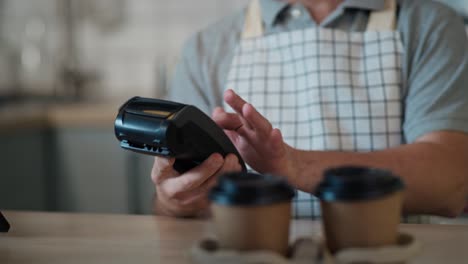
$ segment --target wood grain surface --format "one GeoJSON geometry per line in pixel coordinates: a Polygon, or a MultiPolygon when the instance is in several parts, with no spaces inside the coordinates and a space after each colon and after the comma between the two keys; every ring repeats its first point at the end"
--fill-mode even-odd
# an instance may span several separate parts
{"type": "MultiPolygon", "coordinates": [[[[213,236],[211,220],[178,219],[165,217],[126,215],[98,214],[82,214],[5,211],[4,214],[11,224],[11,229],[8,234],[0,233],[0,263],[16,264],[21,263],[168,263],[182,264],[190,263],[189,250],[197,240],[207,236],[213,236]]],[[[400,231],[410,233],[423,244],[423,248],[421,253],[414,263],[468,263],[468,226],[442,225],[401,225],[400,231]]],[[[318,221],[294,220],[291,226],[291,240],[303,236],[320,236],[321,226],[318,221]]]]}

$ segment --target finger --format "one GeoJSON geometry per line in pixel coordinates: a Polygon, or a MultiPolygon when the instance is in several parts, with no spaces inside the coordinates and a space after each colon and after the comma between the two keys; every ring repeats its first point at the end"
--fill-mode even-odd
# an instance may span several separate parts
{"type": "Polygon", "coordinates": [[[233,130],[224,130],[225,133],[239,151],[238,146],[241,142],[242,140],[242,138],[239,133],[233,130]]]}
{"type": "Polygon", "coordinates": [[[158,184],[165,179],[172,177],[178,176],[180,174],[172,168],[175,161],[174,157],[169,159],[160,157],[155,157],[151,174],[151,178],[154,184],[158,184]]]}
{"type": "Polygon", "coordinates": [[[208,208],[210,203],[206,196],[202,195],[196,196],[198,197],[193,197],[189,200],[181,201],[174,201],[170,203],[170,205],[165,208],[169,215],[177,216],[181,217],[188,216],[195,216],[199,215],[204,212],[208,208]]]}
{"type": "Polygon", "coordinates": [[[199,215],[201,212],[206,211],[210,204],[210,202],[206,194],[200,194],[199,196],[193,197],[190,199],[183,201],[178,204],[179,210],[190,212],[189,215],[199,215]]]}
{"type": "Polygon", "coordinates": [[[242,123],[242,125],[235,128],[234,129],[234,130],[245,129],[243,130],[252,129],[252,124],[250,124],[243,116],[242,110],[243,106],[248,102],[245,101],[232,90],[230,89],[229,89],[225,91],[224,95],[224,99],[226,103],[230,105],[239,116],[238,116],[240,120],[242,123]]]}
{"type": "MultiPolygon", "coordinates": [[[[272,126],[270,122],[264,117],[250,104],[247,103],[243,105],[242,112],[242,117],[238,117],[242,120],[242,124],[250,124],[247,126],[243,126],[239,127],[235,130],[240,136],[245,138],[253,147],[259,144],[263,144],[265,140],[269,138],[272,131],[272,126]]],[[[230,121],[226,119],[219,122],[222,124],[230,121]]],[[[232,124],[231,124],[230,128],[232,128],[232,124]]],[[[233,123],[232,120],[230,123],[233,123]]]]}
{"type": "Polygon", "coordinates": [[[281,131],[279,129],[275,128],[276,129],[273,129],[270,135],[270,139],[271,153],[275,154],[273,155],[276,156],[280,156],[284,155],[285,151],[286,151],[284,147],[284,142],[281,131]]]}
{"type": "Polygon", "coordinates": [[[243,170],[242,169],[241,165],[240,165],[238,157],[234,154],[228,154],[225,159],[225,163],[224,163],[222,168],[221,169],[218,173],[218,175],[223,175],[221,174],[239,171],[243,170]]]}
{"type": "Polygon", "coordinates": [[[242,114],[242,108],[245,103],[246,105],[246,101],[245,101],[231,89],[227,89],[224,94],[224,99],[226,103],[230,105],[233,109],[235,111],[240,114],[242,114]]]}
{"type": "Polygon", "coordinates": [[[252,124],[252,128],[257,132],[261,134],[259,135],[264,138],[270,134],[272,130],[272,126],[270,122],[262,115],[250,104],[245,104],[242,109],[243,117],[247,120],[249,124],[252,124]]]}
{"type": "Polygon", "coordinates": [[[213,119],[218,125],[224,129],[232,130],[236,130],[237,129],[243,125],[243,123],[241,119],[238,114],[223,112],[225,111],[214,111],[212,117],[213,119]]]}
{"type": "MultiPolygon", "coordinates": [[[[249,154],[247,153],[256,153],[256,152],[255,148],[253,148],[249,140],[244,136],[242,136],[238,133],[240,130],[235,131],[225,130],[226,135],[227,135],[236,148],[242,156],[247,155],[249,154]]],[[[248,160],[250,158],[243,157],[248,160]]]]}
{"type": "Polygon", "coordinates": [[[224,113],[225,113],[224,109],[221,107],[215,107],[213,111],[212,112],[212,117],[219,114],[224,113]]]}
{"type": "Polygon", "coordinates": [[[213,154],[200,165],[190,170],[178,177],[169,178],[165,180],[164,185],[164,190],[170,197],[174,197],[183,193],[194,189],[198,187],[203,184],[206,180],[215,175],[218,170],[222,167],[224,161],[221,155],[217,153],[213,154]]]}
{"type": "Polygon", "coordinates": [[[204,199],[208,199],[208,196],[210,191],[217,183],[217,177],[212,177],[204,183],[198,188],[194,190],[191,190],[182,194],[178,195],[179,202],[183,205],[187,205],[196,202],[197,200],[204,199]]]}
{"type": "Polygon", "coordinates": [[[214,176],[209,179],[196,189],[183,193],[178,196],[181,203],[185,205],[192,203],[198,199],[207,198],[210,191],[213,187],[217,184],[219,176],[223,175],[223,174],[232,172],[237,171],[241,171],[241,167],[238,160],[237,156],[233,154],[229,154],[225,159],[224,163],[221,169],[217,172],[215,176],[214,176]]]}

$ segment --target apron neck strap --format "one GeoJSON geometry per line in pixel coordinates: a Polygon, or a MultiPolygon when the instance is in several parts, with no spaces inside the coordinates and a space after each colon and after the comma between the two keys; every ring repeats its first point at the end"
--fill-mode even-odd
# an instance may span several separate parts
{"type": "Polygon", "coordinates": [[[264,31],[263,27],[262,16],[261,8],[259,0],[252,0],[247,8],[245,16],[245,21],[243,31],[241,37],[243,39],[253,38],[262,36],[264,31]]]}
{"type": "MultiPolygon", "coordinates": [[[[369,22],[367,26],[367,31],[382,31],[389,30],[393,31],[396,27],[396,22],[397,0],[384,0],[385,4],[385,8],[379,11],[375,11],[371,13],[369,18],[369,22]]],[[[264,29],[262,19],[262,13],[260,4],[259,0],[252,0],[248,6],[246,10],[244,26],[241,36],[241,39],[246,39],[251,38],[260,37],[264,34],[264,29]]]]}
{"type": "Polygon", "coordinates": [[[375,11],[370,14],[369,20],[366,31],[393,31],[396,29],[397,15],[397,0],[384,0],[384,9],[379,11],[375,11]]]}

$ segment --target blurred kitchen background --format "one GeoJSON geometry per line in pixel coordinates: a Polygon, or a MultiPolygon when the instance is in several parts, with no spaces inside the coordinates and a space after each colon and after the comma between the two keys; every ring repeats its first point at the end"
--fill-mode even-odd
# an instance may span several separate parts
{"type": "MultiPolygon", "coordinates": [[[[199,0],[195,1],[173,0],[168,1],[158,0],[0,0],[0,147],[0,209],[41,210],[83,212],[130,213],[144,214],[151,213],[154,190],[150,177],[152,158],[122,150],[113,134],[113,123],[118,107],[130,96],[163,97],[184,40],[196,31],[239,8],[245,5],[249,0],[199,0]]],[[[458,10],[468,14],[468,0],[445,0],[458,10]]]]}
{"type": "Polygon", "coordinates": [[[187,1],[179,0],[0,0],[0,147],[0,209],[44,210],[126,213],[151,213],[151,206],[154,189],[150,179],[152,158],[122,150],[113,134],[113,122],[119,106],[131,96],[163,97],[166,91],[168,81],[184,40],[196,31],[214,22],[218,19],[243,6],[248,1],[210,0],[187,1]]]}

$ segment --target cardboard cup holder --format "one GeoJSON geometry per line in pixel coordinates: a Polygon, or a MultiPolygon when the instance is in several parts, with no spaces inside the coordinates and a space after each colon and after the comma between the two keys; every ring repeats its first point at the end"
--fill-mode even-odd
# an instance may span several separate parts
{"type": "Polygon", "coordinates": [[[191,249],[191,258],[193,263],[200,264],[258,264],[262,263],[277,264],[304,264],[308,263],[325,264],[378,263],[392,264],[401,263],[408,263],[415,258],[421,249],[420,243],[408,234],[400,233],[398,239],[398,244],[390,246],[374,248],[353,248],[342,250],[333,255],[330,254],[326,248],[323,240],[318,238],[299,238],[291,245],[288,256],[283,256],[275,252],[263,250],[255,251],[240,251],[229,249],[224,249],[220,247],[217,240],[210,238],[203,239],[197,242],[191,249]]]}

